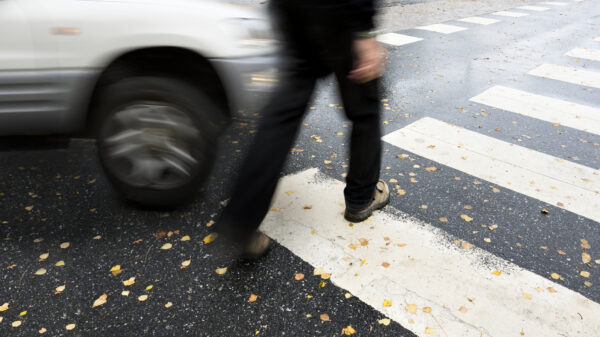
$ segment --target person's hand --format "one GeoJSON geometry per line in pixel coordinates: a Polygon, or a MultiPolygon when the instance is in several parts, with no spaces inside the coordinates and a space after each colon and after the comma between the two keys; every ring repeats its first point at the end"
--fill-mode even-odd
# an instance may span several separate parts
{"type": "Polygon", "coordinates": [[[370,81],[383,75],[385,68],[385,50],[381,44],[374,38],[370,38],[366,39],[358,39],[353,41],[353,50],[355,57],[354,69],[349,73],[348,78],[358,83],[365,83],[370,81]]]}

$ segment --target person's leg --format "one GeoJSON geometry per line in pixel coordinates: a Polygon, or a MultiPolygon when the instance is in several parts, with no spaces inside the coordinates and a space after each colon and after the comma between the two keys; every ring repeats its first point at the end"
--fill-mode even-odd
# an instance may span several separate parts
{"type": "Polygon", "coordinates": [[[310,76],[302,76],[294,75],[275,92],[271,101],[263,110],[258,130],[241,169],[232,197],[223,212],[217,226],[217,231],[226,235],[235,241],[243,242],[249,239],[259,226],[269,209],[272,197],[277,185],[281,170],[295,138],[315,84],[316,79],[310,76]]]}
{"type": "Polygon", "coordinates": [[[379,83],[378,79],[362,84],[355,83],[347,79],[349,68],[348,63],[336,72],[344,108],[347,116],[353,123],[352,128],[350,150],[350,166],[346,180],[347,184],[344,192],[347,208],[354,209],[361,209],[370,203],[373,199],[380,172],[381,158],[381,148],[380,113],[378,87],[379,83]]]}

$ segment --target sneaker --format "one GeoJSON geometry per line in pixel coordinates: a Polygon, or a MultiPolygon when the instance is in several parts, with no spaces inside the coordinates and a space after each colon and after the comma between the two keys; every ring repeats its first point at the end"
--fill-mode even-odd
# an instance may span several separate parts
{"type": "Polygon", "coordinates": [[[249,240],[246,244],[241,254],[242,258],[249,259],[257,259],[263,256],[270,250],[271,246],[271,239],[261,231],[257,230],[253,234],[249,240]]]}
{"type": "Polygon", "coordinates": [[[351,222],[361,222],[367,219],[371,215],[373,211],[378,210],[382,208],[388,204],[390,196],[390,192],[388,186],[383,180],[379,180],[376,185],[375,195],[371,203],[364,208],[356,210],[352,210],[347,207],[344,214],[345,219],[351,222]]]}

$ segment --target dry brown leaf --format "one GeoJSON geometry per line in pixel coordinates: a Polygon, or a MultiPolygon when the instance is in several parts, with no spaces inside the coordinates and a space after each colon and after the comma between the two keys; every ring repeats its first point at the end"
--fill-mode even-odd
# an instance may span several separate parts
{"type": "Polygon", "coordinates": [[[258,296],[254,294],[250,294],[250,296],[248,300],[248,302],[255,302],[257,300],[258,296]]]}
{"type": "Polygon", "coordinates": [[[305,275],[302,273],[299,273],[295,274],[295,280],[299,281],[300,280],[304,279],[305,275]]]}
{"type": "Polygon", "coordinates": [[[320,315],[320,319],[325,322],[330,321],[330,319],[328,314],[323,313],[323,314],[320,315]]]}
{"type": "Polygon", "coordinates": [[[387,268],[391,265],[387,262],[383,262],[382,265],[384,268],[387,268]]]}
{"type": "Polygon", "coordinates": [[[426,313],[430,313],[432,312],[432,308],[430,307],[423,307],[422,311],[426,313]]]}
{"type": "Polygon", "coordinates": [[[103,305],[104,304],[107,302],[107,294],[105,293],[103,294],[93,302],[92,308],[103,305]]]}
{"type": "Polygon", "coordinates": [[[591,247],[586,239],[580,239],[581,244],[581,248],[586,249],[591,249],[591,247]]]}
{"type": "Polygon", "coordinates": [[[310,205],[305,205],[303,208],[303,209],[308,210],[312,209],[312,206],[310,205]]]}
{"type": "Polygon", "coordinates": [[[360,238],[359,241],[360,241],[360,245],[363,246],[367,246],[368,244],[368,240],[364,238],[360,238]]]}
{"type": "Polygon", "coordinates": [[[544,209],[541,210],[541,213],[544,214],[549,214],[549,211],[548,210],[544,208],[544,209]]]}

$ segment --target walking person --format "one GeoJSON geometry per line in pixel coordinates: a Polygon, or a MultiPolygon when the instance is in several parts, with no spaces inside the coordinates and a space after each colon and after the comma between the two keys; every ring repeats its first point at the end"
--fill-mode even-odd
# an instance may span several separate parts
{"type": "Polygon", "coordinates": [[[258,229],[268,210],[288,153],[294,142],[317,80],[333,73],[337,79],[346,116],[352,121],[349,170],[344,191],[346,208],[344,216],[350,222],[360,222],[369,217],[373,211],[383,207],[389,202],[389,189],[385,182],[378,179],[381,162],[380,113],[378,88],[379,78],[384,72],[385,50],[375,39],[373,18],[375,13],[374,0],[270,0],[270,6],[276,27],[282,35],[285,58],[281,71],[281,82],[270,103],[262,110],[258,130],[244,162],[231,198],[217,223],[216,231],[241,245],[245,257],[256,258],[262,256],[270,248],[270,239],[258,229]]]}

